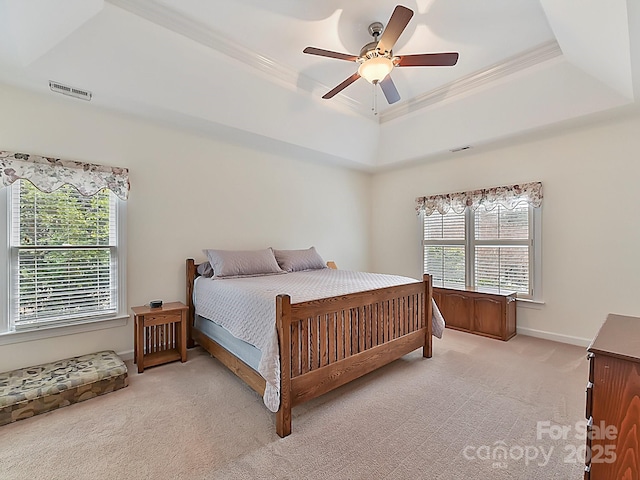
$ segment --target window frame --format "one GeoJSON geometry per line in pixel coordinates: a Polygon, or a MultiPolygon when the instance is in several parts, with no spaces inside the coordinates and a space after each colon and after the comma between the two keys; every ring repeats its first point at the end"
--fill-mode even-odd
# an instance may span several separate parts
{"type": "MultiPolygon", "coordinates": [[[[464,243],[465,251],[465,289],[475,289],[475,247],[485,245],[503,245],[507,246],[519,244],[529,244],[529,295],[518,293],[516,298],[520,301],[535,303],[542,303],[541,258],[541,213],[542,207],[535,207],[528,205],[529,238],[523,241],[515,242],[511,240],[475,240],[475,211],[469,208],[457,215],[464,215],[465,235],[464,243]]],[[[450,240],[426,240],[424,233],[424,226],[427,216],[421,212],[423,272],[425,263],[426,246],[439,245],[449,246],[461,244],[457,240],[457,244],[450,240]]],[[[440,287],[444,288],[457,288],[455,287],[440,287]]],[[[432,214],[438,215],[439,211],[432,214]]]]}
{"type": "Polygon", "coordinates": [[[0,345],[8,344],[98,330],[126,325],[129,317],[127,313],[126,284],[126,249],[126,237],[127,215],[126,202],[116,196],[115,202],[116,208],[116,253],[115,257],[116,299],[117,305],[115,313],[111,314],[79,317],[59,322],[43,324],[17,330],[12,327],[10,293],[12,277],[11,269],[16,267],[10,241],[11,203],[11,186],[0,188],[0,223],[6,226],[5,233],[0,240],[0,248],[4,254],[0,256],[0,268],[4,272],[0,277],[0,300],[3,306],[0,312],[0,345]]]}

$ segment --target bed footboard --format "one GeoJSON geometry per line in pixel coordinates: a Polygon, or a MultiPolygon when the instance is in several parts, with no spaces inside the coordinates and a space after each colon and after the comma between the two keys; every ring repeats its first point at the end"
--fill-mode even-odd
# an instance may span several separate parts
{"type": "Polygon", "coordinates": [[[399,286],[305,302],[291,304],[289,295],[278,295],[277,300],[277,326],[280,346],[281,368],[280,396],[281,403],[276,420],[276,429],[279,436],[283,437],[291,433],[291,409],[296,405],[330,391],[393,361],[422,346],[424,357],[432,357],[432,285],[430,275],[425,275],[423,281],[399,286]]]}

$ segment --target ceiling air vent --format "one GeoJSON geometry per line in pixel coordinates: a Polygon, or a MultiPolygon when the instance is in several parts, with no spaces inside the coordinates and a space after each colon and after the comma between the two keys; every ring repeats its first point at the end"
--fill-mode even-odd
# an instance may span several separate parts
{"type": "Polygon", "coordinates": [[[450,152],[454,153],[473,148],[469,145],[465,146],[456,148],[450,150],[450,152]]]}
{"type": "Polygon", "coordinates": [[[92,93],[88,91],[73,87],[68,86],[54,81],[49,81],[49,86],[52,91],[73,97],[78,98],[85,100],[90,101],[92,97],[92,93]]]}

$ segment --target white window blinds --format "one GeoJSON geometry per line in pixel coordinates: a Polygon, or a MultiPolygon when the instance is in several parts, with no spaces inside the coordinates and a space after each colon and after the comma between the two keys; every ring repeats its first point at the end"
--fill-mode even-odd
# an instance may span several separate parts
{"type": "Polygon", "coordinates": [[[74,319],[114,314],[117,310],[117,220],[116,197],[110,190],[102,190],[90,197],[81,195],[76,188],[66,185],[51,193],[43,193],[27,181],[16,181],[11,188],[10,212],[11,222],[10,240],[11,262],[11,316],[15,330],[45,324],[67,322],[74,319]]]}
{"type": "Polygon", "coordinates": [[[424,271],[430,273],[433,277],[434,285],[446,287],[465,287],[465,215],[451,211],[444,215],[436,214],[424,218],[424,271]]]}
{"type": "Polygon", "coordinates": [[[474,228],[475,238],[473,243],[474,253],[474,283],[477,288],[493,290],[500,292],[517,292],[522,295],[527,296],[531,294],[529,282],[531,237],[530,232],[530,209],[526,203],[516,206],[512,211],[497,205],[492,211],[487,211],[483,205],[474,212],[474,228]]]}

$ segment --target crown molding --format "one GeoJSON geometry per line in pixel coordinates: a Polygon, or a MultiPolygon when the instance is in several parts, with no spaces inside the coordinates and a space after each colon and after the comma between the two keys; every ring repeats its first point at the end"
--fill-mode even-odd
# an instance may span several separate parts
{"type": "MultiPolygon", "coordinates": [[[[268,57],[253,51],[212,30],[202,22],[182,14],[155,0],[105,0],[106,2],[129,12],[201,44],[244,64],[264,74],[268,80],[276,82],[285,87],[296,91],[303,90],[314,94],[318,91],[327,91],[332,88],[268,57]]],[[[491,83],[562,55],[559,45],[554,39],[482,70],[478,71],[408,100],[387,108],[377,116],[378,123],[387,122],[457,96],[468,94],[491,83]]],[[[343,91],[331,100],[347,107],[358,114],[371,118],[370,107],[350,97],[343,91]]]]}
{"type": "MultiPolygon", "coordinates": [[[[113,5],[201,44],[257,70],[267,75],[268,79],[294,90],[302,89],[312,93],[318,91],[328,91],[334,86],[328,86],[275,61],[269,57],[253,51],[212,30],[206,25],[191,17],[182,14],[154,0],[104,0],[113,5]]],[[[345,94],[341,94],[333,99],[362,115],[369,110],[367,106],[345,94]]]]}
{"type": "Polygon", "coordinates": [[[562,51],[556,40],[554,39],[479,71],[473,73],[406,101],[390,107],[379,115],[380,123],[387,122],[445,100],[458,96],[464,95],[516,73],[563,55],[562,51]]]}

